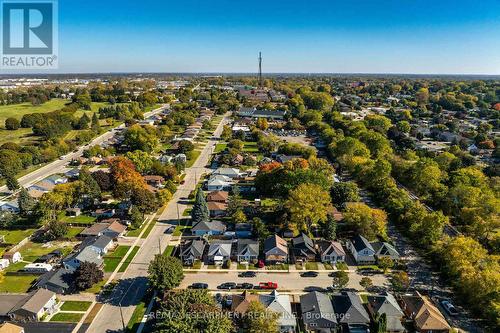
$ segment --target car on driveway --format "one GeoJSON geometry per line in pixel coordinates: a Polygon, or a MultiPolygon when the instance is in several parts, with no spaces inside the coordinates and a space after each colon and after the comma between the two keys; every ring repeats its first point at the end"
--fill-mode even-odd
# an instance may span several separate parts
{"type": "Polygon", "coordinates": [[[300,276],[303,277],[317,277],[318,275],[318,273],[314,271],[306,271],[308,272],[301,273],[300,276]]]}
{"type": "Polygon", "coordinates": [[[208,289],[208,284],[204,283],[193,283],[192,285],[187,288],[191,289],[208,289]]]}
{"type": "Polygon", "coordinates": [[[246,277],[251,278],[249,277],[254,277],[256,276],[256,272],[252,271],[246,271],[241,273],[237,276],[242,277],[246,277]]]}
{"type": "Polygon", "coordinates": [[[235,289],[237,285],[236,283],[232,282],[227,282],[225,283],[220,284],[222,285],[217,286],[217,289],[223,289],[228,290],[235,289]]]}
{"type": "Polygon", "coordinates": [[[164,233],[167,234],[172,234],[175,230],[176,227],[175,226],[171,226],[167,228],[164,233]]]}
{"type": "Polygon", "coordinates": [[[442,300],[444,301],[441,301],[441,304],[448,314],[452,316],[455,316],[459,314],[458,310],[456,309],[452,303],[446,300],[442,300]]]}

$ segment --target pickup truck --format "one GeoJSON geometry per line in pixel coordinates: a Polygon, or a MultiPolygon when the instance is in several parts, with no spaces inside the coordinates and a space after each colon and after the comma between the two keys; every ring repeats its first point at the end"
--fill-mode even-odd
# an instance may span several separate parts
{"type": "Polygon", "coordinates": [[[262,289],[276,289],[278,288],[278,284],[273,282],[263,282],[259,283],[259,288],[262,289]]]}

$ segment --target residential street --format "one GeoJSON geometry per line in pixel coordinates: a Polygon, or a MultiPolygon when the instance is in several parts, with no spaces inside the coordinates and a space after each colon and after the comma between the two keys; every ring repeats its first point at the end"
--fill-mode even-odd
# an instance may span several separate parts
{"type": "MultiPolygon", "coordinates": [[[[19,184],[24,187],[28,187],[37,182],[55,173],[62,173],[70,169],[66,166],[74,159],[82,156],[84,151],[89,147],[101,144],[114,136],[116,129],[123,128],[126,126],[122,124],[108,131],[96,138],[90,143],[85,146],[80,147],[76,152],[72,152],[64,156],[64,159],[58,159],[30,173],[19,178],[18,179],[19,184]]],[[[167,107],[163,106],[159,108],[144,114],[144,118],[160,113],[167,107]]],[[[0,194],[9,192],[5,185],[0,187],[0,194]]]]}
{"type": "MultiPolygon", "coordinates": [[[[186,169],[185,183],[179,186],[173,197],[159,218],[158,221],[129,266],[125,273],[123,273],[121,282],[113,291],[111,296],[105,300],[105,304],[89,327],[87,332],[96,333],[100,333],[119,332],[123,330],[123,322],[126,326],[134,311],[135,307],[140,301],[144,295],[147,288],[147,270],[149,262],[153,259],[154,255],[165,249],[169,244],[172,235],[165,234],[166,229],[171,225],[169,223],[176,224],[178,216],[178,204],[180,215],[185,207],[184,202],[191,191],[195,189],[196,183],[202,173],[208,171],[205,167],[209,160],[216,144],[218,140],[209,140],[196,161],[192,167],[186,169]],[[160,243],[161,251],[159,248],[160,243]]],[[[218,126],[213,135],[215,137],[219,137],[222,131],[223,126],[228,120],[227,115],[218,126]]]]}

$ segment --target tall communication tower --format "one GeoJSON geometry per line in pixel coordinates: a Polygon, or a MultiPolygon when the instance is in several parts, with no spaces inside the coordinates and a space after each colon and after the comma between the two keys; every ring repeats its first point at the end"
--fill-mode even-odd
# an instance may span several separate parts
{"type": "Polygon", "coordinates": [[[259,59],[258,57],[259,65],[259,74],[258,72],[259,78],[259,87],[262,87],[262,59],[261,52],[259,52],[259,59]]]}

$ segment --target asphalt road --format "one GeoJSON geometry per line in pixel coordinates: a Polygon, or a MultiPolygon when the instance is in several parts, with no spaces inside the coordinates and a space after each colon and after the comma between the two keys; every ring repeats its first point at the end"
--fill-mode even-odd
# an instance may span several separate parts
{"type": "MultiPolygon", "coordinates": [[[[61,159],[56,160],[28,174],[23,176],[18,179],[19,184],[24,187],[28,187],[41,180],[55,173],[62,173],[68,170],[67,165],[74,159],[82,156],[84,151],[89,148],[87,147],[98,145],[112,138],[115,134],[116,129],[123,128],[126,126],[122,124],[116,127],[94,139],[91,143],[81,147],[75,152],[70,153],[66,155],[61,159]]],[[[144,114],[145,119],[146,118],[159,113],[163,111],[166,106],[162,106],[162,107],[144,114]]],[[[0,187],[0,193],[9,193],[7,188],[5,185],[0,187]]]]}
{"type": "MultiPolygon", "coordinates": [[[[276,282],[278,285],[278,291],[299,293],[304,292],[306,288],[311,286],[325,288],[332,286],[333,278],[328,276],[328,272],[322,272],[316,277],[301,277],[299,272],[291,272],[283,271],[283,273],[274,273],[258,272],[255,278],[242,278],[238,277],[238,272],[234,271],[221,270],[221,272],[202,272],[186,274],[183,281],[179,287],[181,290],[196,282],[208,283],[208,289],[213,291],[217,290],[217,286],[223,283],[228,282],[243,283],[248,282],[257,285],[261,282],[276,282]]],[[[363,276],[354,272],[349,272],[349,282],[346,288],[353,288],[360,291],[364,290],[359,283],[363,276]]],[[[372,280],[374,286],[383,287],[388,287],[389,283],[386,277],[382,273],[368,277],[372,280]]]]}
{"type": "MultiPolygon", "coordinates": [[[[185,183],[179,186],[163,213],[158,217],[158,221],[152,231],[144,241],[140,249],[123,275],[119,284],[113,291],[108,299],[104,300],[104,305],[91,324],[87,332],[96,333],[122,332],[133,314],[135,307],[141,300],[147,289],[147,268],[154,255],[165,250],[171,239],[171,235],[164,233],[171,224],[176,224],[178,219],[178,211],[181,215],[186,203],[186,199],[190,192],[195,189],[197,182],[200,178],[202,173],[210,171],[205,168],[218,141],[210,139],[192,167],[186,169],[185,183]]],[[[214,133],[213,137],[220,137],[223,126],[228,120],[227,116],[220,123],[214,133]]]]}

